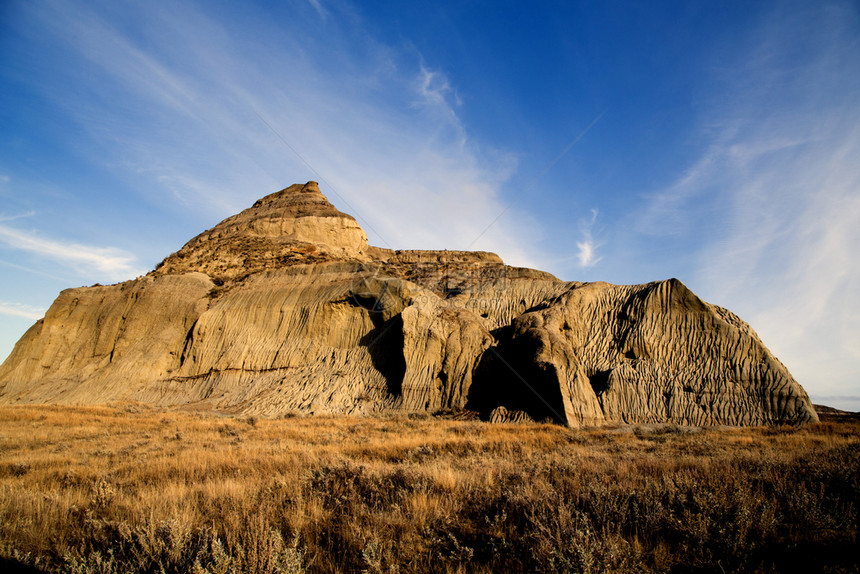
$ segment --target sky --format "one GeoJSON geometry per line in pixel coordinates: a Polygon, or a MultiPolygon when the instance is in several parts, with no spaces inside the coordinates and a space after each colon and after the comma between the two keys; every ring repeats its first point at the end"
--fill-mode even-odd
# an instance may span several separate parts
{"type": "Polygon", "coordinates": [[[751,325],[816,402],[860,412],[860,82],[860,5],[854,0],[779,1],[575,2],[355,2],[347,0],[201,1],[0,0],[0,360],[64,288],[129,280],[145,273],[192,237],[266,194],[313,179],[336,207],[355,216],[375,245],[393,248],[489,250],[510,264],[544,269],[566,280],[635,284],[676,277],[707,301],[730,309],[751,325]]]}

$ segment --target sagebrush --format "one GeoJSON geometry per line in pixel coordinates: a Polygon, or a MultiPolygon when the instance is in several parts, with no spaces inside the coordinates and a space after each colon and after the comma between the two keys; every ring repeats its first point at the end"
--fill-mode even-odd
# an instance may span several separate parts
{"type": "Polygon", "coordinates": [[[0,408],[0,556],[48,572],[110,573],[357,572],[856,572],[860,564],[856,551],[860,494],[860,426],[855,422],[829,422],[797,428],[699,429],[655,425],[573,430],[550,424],[502,425],[427,416],[370,418],[295,416],[278,419],[229,417],[203,413],[165,412],[134,405],[95,407],[21,406],[0,408]]]}

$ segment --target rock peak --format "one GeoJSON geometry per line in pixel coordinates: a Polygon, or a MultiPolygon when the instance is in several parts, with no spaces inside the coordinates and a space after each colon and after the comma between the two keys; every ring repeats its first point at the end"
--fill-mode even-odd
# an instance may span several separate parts
{"type": "Polygon", "coordinates": [[[304,184],[295,184],[257,200],[251,207],[222,221],[212,228],[191,239],[182,249],[165,259],[154,271],[155,275],[199,271],[214,277],[229,279],[244,276],[250,273],[284,265],[328,260],[360,258],[368,248],[367,236],[352,216],[339,211],[322,193],[317,182],[309,181],[304,184]]]}
{"type": "Polygon", "coordinates": [[[355,220],[352,216],[336,209],[322,193],[316,181],[309,181],[304,184],[295,184],[281,190],[265,196],[254,203],[252,207],[222,222],[222,225],[235,218],[246,219],[250,216],[258,218],[273,215],[269,210],[280,210],[279,215],[287,217],[303,217],[307,216],[330,217],[342,217],[355,220]]]}
{"type": "MultiPolygon", "coordinates": [[[[279,206],[284,208],[315,207],[320,211],[327,214],[335,213],[347,217],[353,217],[348,214],[338,211],[321,191],[318,182],[310,181],[304,184],[298,183],[260,198],[254,204],[251,209],[263,207],[279,206]]],[[[297,213],[300,217],[302,214],[297,213]]]]}

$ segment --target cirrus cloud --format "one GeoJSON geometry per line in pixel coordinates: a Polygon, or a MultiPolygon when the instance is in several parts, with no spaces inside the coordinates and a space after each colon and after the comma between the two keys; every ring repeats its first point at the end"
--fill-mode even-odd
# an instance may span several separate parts
{"type": "Polygon", "coordinates": [[[107,247],[96,247],[44,238],[32,233],[0,224],[0,243],[7,248],[26,252],[49,259],[55,263],[73,268],[86,273],[99,275],[110,281],[130,278],[137,273],[134,256],[117,248],[107,247]]]}

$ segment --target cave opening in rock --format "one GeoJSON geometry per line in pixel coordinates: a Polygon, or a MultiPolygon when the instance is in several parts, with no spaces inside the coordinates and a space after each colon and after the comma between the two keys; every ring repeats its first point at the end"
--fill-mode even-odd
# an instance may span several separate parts
{"type": "Polygon", "coordinates": [[[563,424],[567,423],[557,371],[553,365],[537,361],[534,346],[527,342],[519,341],[489,348],[483,355],[476,370],[472,386],[469,392],[467,408],[478,411],[483,418],[488,418],[493,409],[504,406],[508,411],[523,411],[536,421],[549,421],[563,424]]]}

